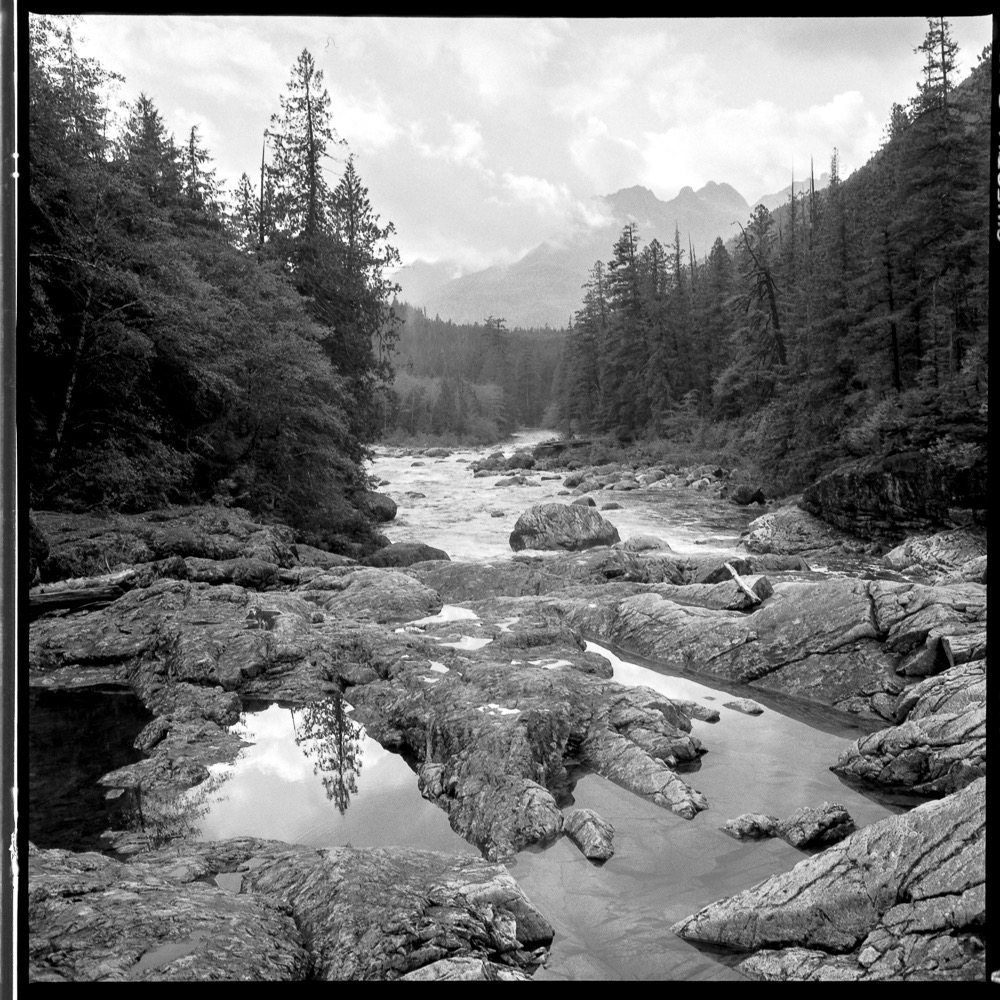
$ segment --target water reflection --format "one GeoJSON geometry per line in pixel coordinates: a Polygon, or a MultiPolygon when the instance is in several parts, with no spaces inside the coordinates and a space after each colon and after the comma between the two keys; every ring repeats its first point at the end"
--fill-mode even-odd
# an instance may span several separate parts
{"type": "Polygon", "coordinates": [[[218,801],[225,801],[226,796],[219,793],[223,786],[232,778],[235,771],[229,766],[210,772],[209,778],[190,789],[179,789],[175,787],[146,789],[139,787],[113,790],[107,794],[118,805],[111,829],[142,833],[153,848],[163,846],[178,838],[199,839],[202,834],[201,823],[218,801]]]}
{"type": "Polygon", "coordinates": [[[300,747],[306,757],[314,759],[313,773],[321,778],[327,797],[335,803],[341,815],[345,814],[353,794],[357,794],[363,754],[361,746],[363,728],[349,718],[343,699],[339,695],[319,701],[313,702],[291,712],[296,745],[300,747]]]}
{"type": "Polygon", "coordinates": [[[194,819],[199,840],[217,840],[248,835],[323,848],[349,843],[357,847],[380,846],[419,847],[477,856],[478,852],[450,829],[447,813],[421,796],[414,770],[402,757],[381,747],[350,714],[352,706],[336,697],[303,705],[258,704],[249,706],[232,732],[251,744],[244,748],[234,765],[220,765],[211,769],[227,775],[224,788],[204,796],[207,809],[194,819]]]}

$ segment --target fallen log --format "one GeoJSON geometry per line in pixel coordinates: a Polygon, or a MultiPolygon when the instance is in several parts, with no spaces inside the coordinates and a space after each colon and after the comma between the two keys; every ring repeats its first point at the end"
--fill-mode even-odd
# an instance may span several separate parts
{"type": "Polygon", "coordinates": [[[121,597],[128,589],[127,584],[136,573],[132,568],[123,571],[96,578],[82,578],[65,582],[56,586],[49,585],[35,588],[29,592],[29,620],[33,620],[43,614],[57,610],[78,610],[85,607],[103,607],[121,597]]]}

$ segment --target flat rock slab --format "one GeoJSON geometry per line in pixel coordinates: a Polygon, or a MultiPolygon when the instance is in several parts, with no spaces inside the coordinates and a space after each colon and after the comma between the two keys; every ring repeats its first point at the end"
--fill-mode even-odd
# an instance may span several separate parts
{"type": "MultiPolygon", "coordinates": [[[[356,850],[346,847],[327,851],[247,838],[146,853],[124,863],[101,855],[29,849],[29,981],[165,980],[169,981],[397,979],[440,962],[452,962],[449,979],[480,964],[484,978],[521,978],[543,960],[554,931],[502,866],[430,852],[389,849],[356,850]],[[239,894],[212,884],[221,874],[241,874],[239,894]]],[[[431,978],[449,970],[439,966],[431,978]]]]}
{"type": "Polygon", "coordinates": [[[312,963],[289,906],[263,896],[233,895],[224,889],[194,879],[189,873],[180,875],[152,858],[140,864],[125,864],[96,853],[77,854],[59,850],[28,849],[28,982],[106,981],[217,981],[254,979],[277,981],[304,980],[312,963]]]}
{"type": "Polygon", "coordinates": [[[985,979],[985,866],[986,780],[981,778],[955,794],[870,825],[823,852],[739,894],[710,905],[674,925],[673,931],[687,940],[758,953],[743,968],[763,978],[819,978],[818,966],[828,966],[825,978],[918,978],[985,979]],[[924,965],[925,959],[938,951],[944,964],[924,965]],[[811,950],[812,963],[799,963],[803,948],[811,950]]]}

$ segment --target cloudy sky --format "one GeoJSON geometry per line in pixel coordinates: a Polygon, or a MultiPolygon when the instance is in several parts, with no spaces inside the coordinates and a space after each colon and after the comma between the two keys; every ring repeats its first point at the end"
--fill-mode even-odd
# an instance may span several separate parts
{"type": "MultiPolygon", "coordinates": [[[[820,174],[837,146],[843,176],[864,163],[878,144],[893,101],[904,103],[915,94],[922,61],[913,51],[926,34],[925,18],[578,19],[135,16],[83,16],[76,33],[83,50],[126,78],[116,97],[126,101],[145,91],[179,138],[197,123],[221,177],[232,182],[259,166],[261,139],[303,47],[309,50],[324,73],[336,130],[347,142],[377,213],[395,224],[403,262],[453,260],[465,271],[515,259],[542,240],[595,220],[593,197],[639,183],[667,201],[684,186],[727,181],[750,201],[807,175],[811,155],[820,174]]],[[[991,16],[949,18],[959,49],[959,74],[965,77],[992,36],[991,16]]],[[[335,183],[344,164],[330,161],[330,182],[335,183]]]]}

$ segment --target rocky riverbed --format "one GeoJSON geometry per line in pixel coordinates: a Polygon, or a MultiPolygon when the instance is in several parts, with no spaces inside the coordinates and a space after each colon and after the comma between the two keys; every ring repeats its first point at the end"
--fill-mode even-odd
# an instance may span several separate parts
{"type": "MultiPolygon", "coordinates": [[[[42,582],[31,593],[29,685],[40,692],[132,692],[150,717],[135,739],[136,757],[98,777],[116,811],[95,854],[34,844],[28,856],[30,977],[35,980],[172,979],[586,978],[985,979],[985,533],[957,522],[898,544],[844,533],[797,503],[744,505],[725,470],[599,467],[544,447],[502,455],[386,455],[373,469],[398,513],[385,529],[392,543],[364,563],[301,545],[286,526],[259,524],[237,509],[165,510],[111,520],[44,512],[32,515],[32,556],[42,582]],[[312,845],[248,836],[204,841],[177,809],[240,757],[247,743],[233,726],[258,702],[298,706],[342,771],[352,724],[409,764],[413,783],[478,857],[402,846],[312,845]],[[821,769],[841,775],[848,809],[784,762],[789,778],[742,779],[739,799],[717,777],[739,766],[711,768],[714,729],[788,717],[830,736],[821,769]],[[642,873],[651,842],[691,853],[688,869],[706,871],[730,853],[734,881],[688,880],[670,905],[648,891],[664,871],[642,873]],[[653,684],[630,682],[594,641],[653,667],[653,684]],[[628,875],[628,888],[608,906],[597,903],[628,875]],[[791,796],[771,799],[764,790],[785,781],[791,796]],[[464,525],[449,559],[449,523],[464,525]],[[429,511],[442,524],[415,537],[429,511]]],[[[773,768],[767,742],[750,736],[742,761],[773,768]]]]}

